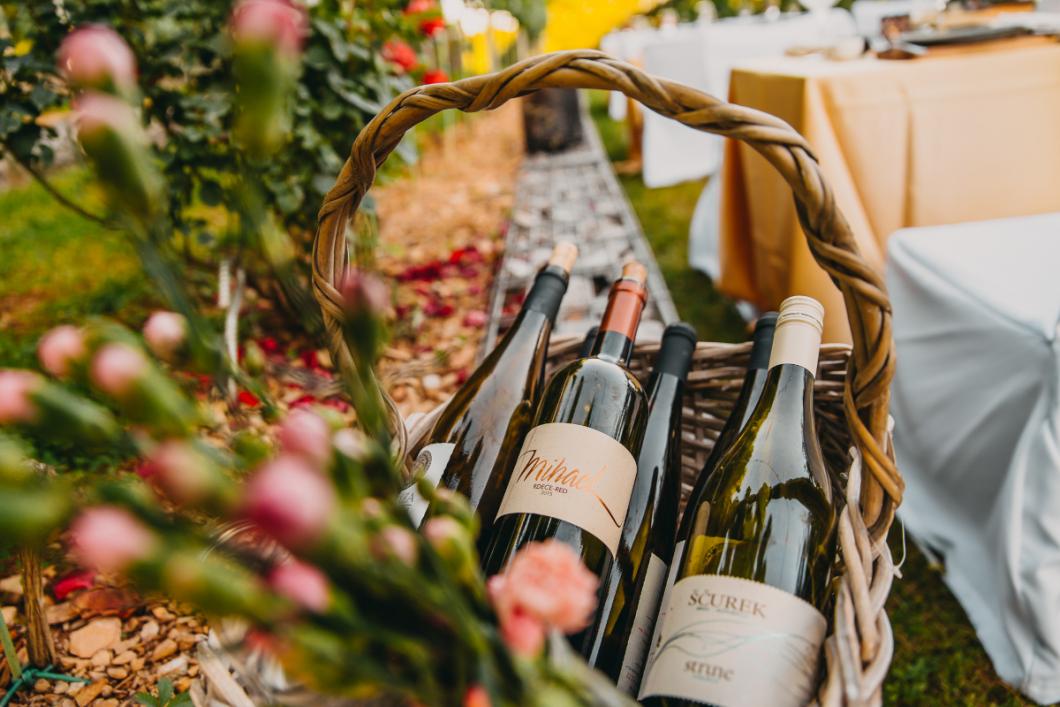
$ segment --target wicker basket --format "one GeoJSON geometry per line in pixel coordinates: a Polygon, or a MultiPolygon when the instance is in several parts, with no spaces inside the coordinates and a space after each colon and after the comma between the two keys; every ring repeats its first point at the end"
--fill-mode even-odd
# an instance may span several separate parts
{"type": "MultiPolygon", "coordinates": [[[[531,58],[498,73],[412,89],[397,97],[359,133],[338,179],[322,206],[313,252],[314,292],[322,307],[334,358],[343,368],[354,365],[340,330],[341,300],[338,288],[348,263],[347,225],[373,181],[376,171],[410,128],[439,111],[453,108],[469,112],[496,108],[511,99],[547,87],[617,89],[653,110],[694,128],[742,140],[759,152],[786,178],[794,193],[798,214],[812,253],[843,293],[854,346],[824,345],[816,387],[819,433],[834,481],[846,503],[840,513],[839,535],[842,572],[836,584],[835,610],[825,647],[826,669],[817,697],[821,705],[876,705],[882,703],[882,685],[892,654],[893,642],[884,606],[895,571],[885,539],[904,488],[889,442],[888,400],[894,362],[890,304],[881,277],[864,261],[805,140],[783,121],[767,114],[729,104],[685,86],[653,77],[597,51],[559,52],[531,58]]],[[[733,403],[743,379],[750,345],[701,343],[695,353],[683,421],[685,492],[696,477],[733,403]]],[[[411,430],[395,423],[395,431],[404,449],[413,448],[429,428],[430,414],[411,430]]],[[[657,347],[644,345],[635,352],[634,369],[643,376],[657,347]]],[[[572,357],[576,342],[554,345],[549,353],[553,363],[572,357]]]]}

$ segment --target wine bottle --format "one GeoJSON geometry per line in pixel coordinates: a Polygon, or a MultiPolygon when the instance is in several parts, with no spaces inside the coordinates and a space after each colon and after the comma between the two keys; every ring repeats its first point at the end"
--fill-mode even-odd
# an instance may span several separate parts
{"type": "Polygon", "coordinates": [[[586,358],[591,355],[593,347],[599,332],[599,326],[594,325],[587,332],[579,351],[578,358],[586,358]]]}
{"type": "MultiPolygon", "coordinates": [[[[491,526],[504,490],[504,471],[513,465],[514,451],[519,448],[527,431],[543,387],[548,341],[578,250],[572,243],[561,242],[555,246],[548,264],[539,272],[515,320],[500,342],[456,393],[436,422],[418,456],[413,470],[414,478],[424,477],[444,487],[464,494],[478,513],[483,533],[491,526]]],[[[409,510],[415,524],[419,524],[428,510],[427,504],[412,486],[403,493],[401,501],[409,510]]]]}
{"type": "Polygon", "coordinates": [[[627,693],[634,693],[639,684],[669,563],[672,558],[681,487],[681,466],[680,447],[683,391],[696,343],[696,332],[689,324],[677,323],[666,327],[648,388],[649,414],[637,465],[637,474],[616,558],[605,578],[602,593],[604,598],[581,650],[589,663],[610,677],[627,693]]]}
{"type": "Polygon", "coordinates": [[[781,306],[765,385],[750,417],[705,484],[684,537],[686,545],[674,585],[669,595],[659,644],[647,669],[641,692],[643,704],[655,707],[684,705],[770,705],[786,707],[804,706],[812,697],[818,674],[817,665],[827,623],[819,608],[826,601],[830,571],[835,555],[835,510],[813,420],[813,385],[822,331],[823,307],[810,297],[790,297],[781,306]]]}
{"type": "MultiPolygon", "coordinates": [[[[735,404],[695,482],[689,497],[687,508],[694,508],[699,505],[705,484],[719,460],[745,425],[754,409],[765,384],[777,317],[777,312],[769,312],[758,318],[752,337],[752,344],[747,371],[735,404]]],[[[649,653],[646,664],[651,662],[651,656],[659,645],[659,634],[665,616],[669,593],[675,581],[682,557],[685,541],[693,514],[686,512],[682,517],[667,574],[658,613],[655,618],[649,653]]]]}
{"type": "MultiPolygon", "coordinates": [[[[766,312],[756,322],[752,337],[752,343],[747,372],[736,402],[694,484],[689,499],[688,508],[694,508],[698,503],[707,480],[711,475],[717,463],[745,425],[755,407],[765,383],[778,313],[774,312],[766,312]]],[[[692,514],[685,513],[676,537],[683,538],[687,533],[687,527],[691,522],[692,514]]],[[[674,558],[679,562],[680,558],[674,558]]]]}
{"type": "Polygon", "coordinates": [[[517,551],[530,542],[554,538],[574,547],[590,570],[603,577],[616,554],[636,474],[636,463],[646,423],[647,401],[641,385],[627,368],[646,297],[646,269],[635,261],[624,266],[621,278],[615,283],[590,356],[568,364],[555,373],[547,385],[531,429],[508,476],[508,484],[481,563],[487,576],[503,570],[517,551]]]}

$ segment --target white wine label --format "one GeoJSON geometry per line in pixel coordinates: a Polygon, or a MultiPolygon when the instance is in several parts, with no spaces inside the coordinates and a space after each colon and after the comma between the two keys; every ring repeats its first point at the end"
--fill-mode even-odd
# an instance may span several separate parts
{"type": "MultiPolygon", "coordinates": [[[[423,447],[417,457],[412,470],[413,479],[425,478],[436,486],[439,482],[455,447],[454,443],[434,443],[423,447]]],[[[399,494],[398,501],[400,505],[406,508],[414,525],[419,526],[428,508],[428,502],[419,493],[415,482],[399,494]]]]}
{"type": "Polygon", "coordinates": [[[634,694],[639,684],[652,636],[656,613],[659,607],[660,595],[664,587],[667,574],[667,564],[655,554],[650,554],[643,584],[634,616],[633,623],[617,682],[617,686],[628,694],[634,694]]]}
{"type": "Polygon", "coordinates": [[[825,617],[810,604],[782,590],[745,579],[714,575],[685,577],[676,583],[669,597],[669,607],[661,633],[662,640],[644,681],[642,697],[668,696],[728,707],[744,705],[769,705],[777,707],[801,707],[811,700],[816,680],[818,657],[826,629],[825,617]]]}
{"type": "Polygon", "coordinates": [[[616,440],[597,430],[569,423],[547,423],[532,429],[526,436],[496,517],[519,513],[532,513],[553,517],[573,524],[597,537],[615,556],[626,514],[636,473],[636,463],[630,452],[616,440]]]}
{"type": "Polygon", "coordinates": [[[642,675],[642,680],[638,700],[643,700],[645,696],[643,690],[643,686],[660,643],[660,636],[664,621],[669,605],[669,597],[676,580],[676,576],[683,558],[683,552],[685,545],[685,540],[680,540],[675,545],[674,552],[665,581],[659,606],[649,646],[649,650],[642,675]]]}

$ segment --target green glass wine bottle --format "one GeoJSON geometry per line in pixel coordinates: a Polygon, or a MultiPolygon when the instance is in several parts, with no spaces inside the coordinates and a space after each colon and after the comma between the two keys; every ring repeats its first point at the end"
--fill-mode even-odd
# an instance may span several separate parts
{"type": "Polygon", "coordinates": [[[692,514],[684,539],[686,544],[675,583],[669,593],[658,646],[652,654],[641,689],[641,702],[651,707],[699,705],[800,707],[810,701],[818,676],[818,659],[827,624],[820,610],[826,599],[835,551],[835,508],[813,421],[813,383],[819,352],[824,308],[810,297],[791,297],[781,304],[766,384],[748,422],[706,481],[699,503],[685,511],[692,514]]]}
{"type": "MultiPolygon", "coordinates": [[[[770,356],[778,314],[774,312],[766,312],[756,322],[752,337],[752,346],[745,378],[735,404],[695,482],[689,497],[688,507],[694,509],[702,495],[704,486],[714,470],[718,462],[744,427],[751,415],[764,388],[768,373],[770,356]]],[[[686,534],[693,515],[687,512],[682,518],[677,537],[682,539],[686,534]]]]}
{"type": "Polygon", "coordinates": [[[557,371],[548,383],[535,419],[508,477],[508,484],[481,563],[487,576],[503,570],[517,551],[530,542],[554,538],[574,547],[590,570],[603,577],[616,554],[636,474],[636,455],[639,451],[646,421],[647,401],[640,383],[627,368],[646,297],[646,272],[642,264],[628,263],[613,288],[590,356],[573,362],[557,371]]]}
{"type": "MultiPolygon", "coordinates": [[[[520,447],[543,389],[549,337],[562,299],[566,291],[570,271],[577,256],[577,248],[563,241],[556,246],[547,266],[538,274],[515,320],[500,342],[459,389],[435,423],[417,457],[413,472],[416,478],[424,477],[444,487],[464,494],[478,513],[483,535],[491,526],[505,488],[505,472],[514,462],[514,452],[520,447]]],[[[412,486],[403,493],[400,500],[409,510],[414,522],[419,524],[428,511],[427,504],[412,486]]]]}
{"type": "Polygon", "coordinates": [[[681,423],[684,386],[697,341],[695,331],[689,324],[677,323],[668,326],[664,332],[648,388],[649,412],[644,438],[638,458],[636,478],[615,561],[603,581],[603,601],[580,649],[590,665],[607,675],[625,692],[634,694],[639,684],[669,563],[672,559],[681,488],[681,423]]]}

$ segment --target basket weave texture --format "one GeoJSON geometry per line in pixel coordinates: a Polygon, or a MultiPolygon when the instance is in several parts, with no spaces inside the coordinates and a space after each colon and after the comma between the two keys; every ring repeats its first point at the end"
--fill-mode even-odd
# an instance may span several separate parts
{"type": "MultiPolygon", "coordinates": [[[[800,222],[816,261],[827,271],[843,295],[853,340],[853,346],[824,345],[816,388],[818,425],[829,467],[845,501],[840,513],[839,536],[841,572],[838,578],[830,633],[825,643],[826,671],[816,699],[823,705],[874,705],[882,703],[882,686],[893,651],[893,641],[884,606],[895,571],[885,539],[904,488],[889,442],[889,388],[895,366],[890,303],[881,277],[864,260],[806,141],[786,123],[770,115],[728,103],[688,87],[648,75],[636,68],[596,51],[582,50],[548,54],[528,59],[497,73],[410,89],[393,100],[359,133],[337,181],[320,210],[313,250],[313,290],[322,308],[334,359],[343,367],[354,366],[342,334],[340,285],[348,267],[347,229],[352,218],[381,165],[412,126],[445,109],[471,112],[496,108],[509,100],[546,87],[590,88],[620,91],[651,109],[691,127],[746,142],[774,166],[792,187],[800,222]]],[[[687,493],[734,401],[745,372],[750,345],[701,343],[695,354],[683,421],[684,455],[682,469],[687,493]]],[[[409,436],[391,402],[396,434],[403,449],[413,447],[428,427],[422,424],[409,436]]],[[[635,353],[634,371],[644,375],[657,347],[643,346],[635,353]]],[[[572,355],[576,343],[553,346],[550,355],[554,362],[572,355]]]]}

